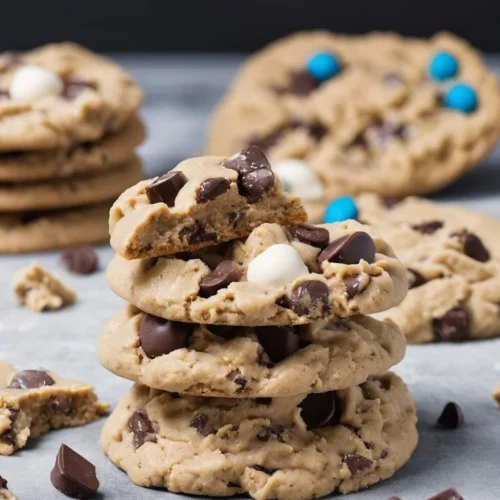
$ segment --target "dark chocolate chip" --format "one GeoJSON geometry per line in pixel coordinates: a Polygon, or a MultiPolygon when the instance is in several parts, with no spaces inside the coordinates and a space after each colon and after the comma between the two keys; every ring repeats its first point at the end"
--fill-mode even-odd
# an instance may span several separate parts
{"type": "Polygon", "coordinates": [[[179,238],[182,240],[186,238],[189,244],[198,244],[204,242],[211,242],[215,243],[217,241],[217,237],[216,233],[207,233],[203,227],[198,223],[196,223],[192,226],[188,226],[183,228],[179,233],[179,238]]]}
{"type": "Polygon", "coordinates": [[[384,196],[380,198],[382,202],[385,207],[385,208],[390,209],[392,208],[404,200],[404,197],[397,197],[393,196],[393,197],[388,196],[384,196]]]}
{"type": "Polygon", "coordinates": [[[289,302],[292,310],[299,316],[306,316],[312,319],[316,319],[324,317],[330,312],[329,297],[329,291],[326,284],[318,280],[309,280],[302,282],[292,291],[289,302]]]}
{"type": "Polygon", "coordinates": [[[72,498],[81,499],[86,499],[96,497],[99,486],[99,482],[96,475],[95,466],[90,462],[73,450],[64,444],[62,444],[57,455],[55,465],[51,472],[50,478],[53,486],[63,494],[72,498]]]}
{"type": "Polygon", "coordinates": [[[221,261],[212,272],[201,280],[199,285],[200,291],[200,295],[204,297],[209,297],[215,295],[220,289],[227,288],[230,283],[239,281],[243,274],[243,272],[240,266],[234,262],[229,260],[221,261]]]}
{"type": "Polygon", "coordinates": [[[240,370],[238,369],[233,369],[228,373],[226,377],[230,380],[234,382],[237,386],[239,386],[236,392],[238,392],[238,393],[243,391],[247,383],[247,379],[242,375],[240,370]]]}
{"type": "Polygon", "coordinates": [[[434,319],[433,324],[433,328],[436,336],[442,341],[459,342],[466,340],[469,336],[470,326],[470,316],[467,310],[461,307],[456,307],[451,310],[443,317],[439,319],[434,319]]]}
{"type": "Polygon", "coordinates": [[[151,204],[153,204],[162,202],[172,208],[175,204],[175,200],[177,195],[181,189],[186,183],[187,179],[181,171],[171,171],[156,179],[145,188],[146,194],[151,204]]]}
{"type": "Polygon", "coordinates": [[[244,176],[250,172],[257,170],[264,169],[270,170],[271,168],[269,161],[263,152],[259,147],[253,145],[244,149],[223,162],[221,166],[237,171],[240,176],[244,176]]]}
{"type": "Polygon", "coordinates": [[[436,220],[432,220],[434,221],[429,221],[414,225],[410,226],[413,227],[411,228],[423,234],[432,234],[443,227],[444,223],[442,221],[436,220]]]}
{"type": "Polygon", "coordinates": [[[263,397],[259,398],[254,398],[255,403],[262,405],[269,406],[272,402],[272,398],[268,398],[263,397]]]}
{"type": "Polygon", "coordinates": [[[360,148],[364,149],[367,148],[368,144],[365,136],[365,132],[363,131],[361,132],[360,132],[353,138],[351,142],[345,145],[344,145],[343,149],[348,152],[348,151],[356,148],[360,148]]]}
{"type": "Polygon", "coordinates": [[[326,260],[326,261],[345,264],[358,264],[362,259],[369,263],[374,263],[376,248],[373,240],[366,232],[358,231],[351,234],[340,237],[331,243],[326,249],[322,251],[318,257],[318,262],[321,263],[326,260]]]}
{"type": "Polygon", "coordinates": [[[255,464],[250,467],[258,471],[263,472],[269,475],[271,475],[277,470],[275,469],[271,469],[260,466],[255,464]]]}
{"type": "Polygon", "coordinates": [[[326,134],[327,133],[327,129],[319,122],[314,122],[306,126],[307,129],[310,136],[314,138],[316,141],[320,141],[326,134]]]}
{"type": "Polygon", "coordinates": [[[457,490],[456,490],[452,488],[445,490],[429,498],[428,500],[464,500],[464,498],[459,494],[457,490]]]}
{"type": "Polygon", "coordinates": [[[283,434],[284,430],[283,426],[279,425],[275,425],[268,427],[264,427],[258,432],[257,437],[260,440],[266,442],[271,439],[275,439],[280,442],[284,444],[283,434]]]}
{"type": "Polygon", "coordinates": [[[296,352],[300,347],[302,338],[298,335],[297,335],[293,327],[289,326],[282,327],[272,326],[267,327],[259,327],[255,329],[256,335],[265,352],[273,363],[277,363],[296,352]]]}
{"type": "Polygon", "coordinates": [[[361,283],[362,277],[359,273],[358,275],[350,276],[346,278],[344,278],[344,284],[346,291],[348,299],[352,299],[355,296],[360,292],[359,288],[361,283]]]}
{"type": "Polygon", "coordinates": [[[305,223],[298,226],[291,226],[288,228],[293,237],[299,241],[306,244],[322,249],[328,245],[329,241],[329,233],[327,229],[315,226],[314,225],[305,223]]]}
{"type": "Polygon", "coordinates": [[[91,246],[87,245],[81,245],[64,250],[61,255],[61,263],[67,270],[75,274],[87,275],[96,270],[98,262],[98,256],[91,246]]]}
{"type": "Polygon", "coordinates": [[[63,97],[69,100],[73,100],[77,98],[80,93],[86,89],[90,89],[95,90],[97,89],[96,85],[90,82],[79,79],[69,79],[64,82],[63,97]]]}
{"type": "Polygon", "coordinates": [[[400,74],[395,72],[388,72],[384,75],[383,79],[384,83],[392,87],[398,87],[404,84],[404,80],[400,74]]]}
{"type": "Polygon", "coordinates": [[[73,412],[73,406],[70,401],[66,400],[54,399],[50,402],[50,407],[54,412],[58,412],[68,416],[73,412]]]}
{"type": "Polygon", "coordinates": [[[209,201],[219,196],[225,192],[229,189],[231,183],[230,179],[222,177],[216,177],[207,179],[201,183],[198,189],[196,197],[197,202],[201,204],[209,201]]]}
{"type": "Polygon", "coordinates": [[[213,426],[209,423],[209,419],[208,415],[201,413],[197,413],[193,418],[190,423],[190,427],[195,428],[197,432],[206,437],[207,436],[216,432],[213,426]]]}
{"type": "Polygon", "coordinates": [[[323,427],[329,425],[335,425],[340,421],[341,411],[340,405],[337,399],[335,391],[329,391],[331,392],[309,394],[299,405],[301,409],[301,417],[305,423],[308,429],[323,427]]]}
{"type": "Polygon", "coordinates": [[[145,410],[136,410],[131,417],[129,421],[129,427],[133,434],[133,443],[136,449],[140,447],[147,442],[157,443],[157,427],[149,418],[145,410]]]}
{"type": "Polygon", "coordinates": [[[473,259],[480,262],[486,262],[490,260],[490,255],[479,237],[472,233],[467,232],[460,238],[464,247],[464,254],[473,259]]]}
{"type": "Polygon", "coordinates": [[[227,340],[229,340],[235,337],[237,333],[236,327],[228,325],[206,325],[206,328],[212,333],[227,340]]]}
{"type": "Polygon", "coordinates": [[[141,321],[139,329],[139,338],[142,349],[148,358],[152,359],[164,355],[181,348],[188,346],[189,340],[193,330],[193,324],[166,320],[162,318],[145,313],[141,321]]]}
{"type": "Polygon", "coordinates": [[[409,287],[411,289],[419,287],[426,283],[426,280],[422,274],[421,274],[417,271],[412,269],[408,269],[408,272],[412,275],[413,279],[413,280],[409,287]]]}
{"type": "Polygon", "coordinates": [[[258,170],[252,171],[242,177],[241,178],[239,184],[242,193],[247,199],[249,203],[256,203],[261,197],[270,187],[274,185],[274,175],[271,170],[264,168],[258,170]]]}
{"type": "Polygon", "coordinates": [[[295,95],[302,96],[307,96],[318,87],[318,84],[314,78],[310,75],[308,71],[304,70],[290,72],[288,86],[286,90],[290,93],[295,95]]]}
{"type": "Polygon", "coordinates": [[[54,385],[56,383],[53,378],[49,376],[46,372],[37,370],[24,370],[16,374],[11,382],[8,388],[19,389],[33,389],[48,386],[54,385]]]}
{"type": "Polygon", "coordinates": [[[228,215],[228,222],[234,226],[236,226],[240,220],[244,217],[244,213],[240,212],[230,212],[228,215]]]}
{"type": "Polygon", "coordinates": [[[371,460],[356,453],[352,453],[344,456],[343,461],[349,469],[352,475],[354,475],[359,472],[363,471],[371,467],[373,463],[371,460]]]}
{"type": "Polygon", "coordinates": [[[0,489],[7,489],[7,484],[8,484],[7,480],[0,476],[0,489]]]}
{"type": "Polygon", "coordinates": [[[381,453],[380,455],[380,459],[384,459],[387,458],[388,454],[388,449],[386,448],[384,448],[381,453]]]}
{"type": "Polygon", "coordinates": [[[446,429],[455,429],[464,424],[464,416],[461,407],[457,403],[453,402],[448,402],[445,406],[441,414],[438,419],[437,424],[446,429]]]}
{"type": "Polygon", "coordinates": [[[250,137],[247,142],[248,145],[257,147],[262,150],[267,150],[279,142],[279,141],[285,132],[287,128],[286,126],[282,126],[277,129],[266,136],[262,137],[255,135],[250,137]]]}

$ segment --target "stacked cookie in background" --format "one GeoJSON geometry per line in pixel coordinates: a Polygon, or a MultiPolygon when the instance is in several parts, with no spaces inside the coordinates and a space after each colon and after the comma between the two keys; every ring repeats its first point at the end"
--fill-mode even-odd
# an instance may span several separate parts
{"type": "Polygon", "coordinates": [[[265,155],[254,145],[231,157],[189,158],[164,176],[137,184],[124,192],[113,206],[110,219],[111,242],[117,253],[108,268],[108,281],[113,291],[130,303],[107,322],[98,347],[99,362],[113,373],[136,382],[108,419],[102,433],[102,447],[110,459],[138,485],[165,488],[173,492],[225,496],[247,492],[256,499],[310,499],[337,491],[345,493],[363,488],[389,477],[409,459],[417,443],[416,418],[413,402],[403,381],[387,370],[405,356],[405,338],[394,323],[378,321],[365,315],[383,311],[401,302],[407,291],[406,271],[386,243],[357,221],[321,226],[308,225],[300,199],[284,192],[265,155]]]}
{"type": "Polygon", "coordinates": [[[108,240],[107,219],[112,200],[127,187],[137,182],[143,177],[140,162],[134,150],[144,139],[145,131],[137,115],[142,101],[142,93],[129,75],[111,61],[74,44],[62,43],[50,45],[22,54],[3,53],[0,57],[0,253],[12,253],[51,249],[74,244],[93,243],[108,240]]]}

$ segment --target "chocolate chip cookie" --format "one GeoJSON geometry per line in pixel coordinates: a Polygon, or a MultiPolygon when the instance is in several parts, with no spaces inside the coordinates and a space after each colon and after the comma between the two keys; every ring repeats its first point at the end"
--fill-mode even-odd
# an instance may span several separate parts
{"type": "Polygon", "coordinates": [[[369,314],[385,310],[399,303],[407,293],[407,274],[390,247],[369,228],[354,221],[321,226],[303,225],[286,228],[277,224],[264,224],[258,227],[245,239],[203,249],[198,252],[178,254],[167,257],[127,260],[117,254],[108,266],[108,282],[115,293],[147,313],[170,320],[208,324],[260,326],[302,324],[333,316],[343,317],[359,314],[369,314]]]}
{"type": "Polygon", "coordinates": [[[440,33],[427,40],[406,38],[393,34],[374,34],[354,37],[316,31],[295,34],[278,41],[248,59],[233,85],[216,110],[211,123],[206,150],[208,154],[227,154],[251,144],[260,145],[292,194],[303,195],[306,203],[323,203],[336,196],[369,191],[390,196],[428,193],[446,186],[476,164],[495,144],[500,132],[500,92],[496,76],[487,70],[479,54],[464,41],[450,34],[440,33]]]}
{"type": "Polygon", "coordinates": [[[369,224],[391,244],[407,270],[410,282],[410,289],[407,297],[399,306],[380,314],[380,318],[390,318],[399,325],[411,343],[438,341],[456,342],[500,335],[500,250],[498,244],[500,221],[488,215],[469,211],[457,206],[437,203],[428,200],[411,197],[401,200],[385,200],[374,195],[362,195],[356,199],[361,219],[369,224]]]}
{"type": "Polygon", "coordinates": [[[306,214],[299,197],[283,194],[279,179],[275,176],[267,159],[258,147],[252,146],[230,157],[202,157],[185,160],[168,173],[153,180],[141,182],[125,191],[114,204],[110,213],[111,245],[119,254],[128,259],[169,255],[181,252],[189,252],[208,246],[247,236],[256,227],[265,222],[271,222],[286,225],[295,225],[306,221],[306,214]]]}

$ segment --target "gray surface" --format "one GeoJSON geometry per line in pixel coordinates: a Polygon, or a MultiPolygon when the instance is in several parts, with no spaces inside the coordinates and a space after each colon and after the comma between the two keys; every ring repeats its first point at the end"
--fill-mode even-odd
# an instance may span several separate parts
{"type": "MultiPolygon", "coordinates": [[[[420,445],[410,463],[391,479],[366,491],[347,496],[351,498],[383,500],[395,494],[406,500],[422,500],[447,487],[456,487],[467,500],[494,500],[500,498],[500,413],[490,396],[491,389],[500,379],[500,340],[455,345],[410,346],[405,359],[396,369],[410,386],[419,414],[420,445]],[[450,400],[461,402],[468,425],[455,431],[444,431],[435,429],[435,421],[445,403],[450,400]]],[[[58,272],[67,283],[78,291],[79,301],[75,306],[58,312],[39,314],[17,307],[11,295],[9,285],[13,272],[35,260],[33,255],[0,257],[0,289],[2,295],[0,317],[0,357],[22,368],[50,367],[64,376],[83,379],[96,385],[100,397],[114,405],[131,384],[108,373],[96,361],[95,346],[105,320],[124,303],[106,287],[104,269],[112,254],[109,248],[100,248],[101,271],[89,277],[74,277],[60,268],[57,253],[36,255],[36,259],[49,269],[58,272]]],[[[162,57],[121,58],[147,92],[144,115],[150,130],[150,138],[142,151],[149,173],[159,173],[172,167],[178,160],[202,150],[204,127],[211,107],[222,93],[228,79],[234,75],[239,58],[162,57]]],[[[63,442],[73,447],[96,464],[104,499],[127,499],[182,498],[165,492],[142,489],[131,484],[126,475],[110,464],[101,452],[98,443],[103,420],[86,427],[52,432],[10,457],[0,457],[0,474],[8,479],[12,491],[18,494],[21,500],[66,498],[51,487],[49,476],[59,445],[63,442]]],[[[500,150],[489,160],[439,195],[440,200],[453,201],[500,216],[500,150]]]]}

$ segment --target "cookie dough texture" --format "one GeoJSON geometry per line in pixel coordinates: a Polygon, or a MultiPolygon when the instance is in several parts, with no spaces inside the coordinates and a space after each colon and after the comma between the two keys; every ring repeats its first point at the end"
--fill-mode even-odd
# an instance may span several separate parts
{"type": "Polygon", "coordinates": [[[385,310],[399,303],[407,293],[407,275],[391,248],[369,228],[354,221],[325,225],[331,242],[339,238],[359,231],[368,233],[373,239],[376,250],[373,264],[361,259],[357,264],[343,264],[323,261],[320,265],[317,260],[320,249],[293,239],[286,229],[276,224],[264,224],[255,229],[245,241],[233,241],[223,250],[215,246],[198,253],[170,257],[143,259],[128,261],[117,254],[110,263],[107,272],[108,283],[114,292],[130,303],[150,314],[171,320],[207,324],[222,324],[251,326],[284,325],[310,323],[320,318],[317,309],[296,312],[286,304],[301,284],[310,281],[320,281],[327,289],[328,310],[323,310],[322,315],[335,315],[341,317],[358,314],[369,314],[385,310]],[[245,280],[249,262],[275,244],[293,245],[310,272],[293,280],[285,285],[265,285],[245,280]],[[233,282],[210,297],[206,298],[200,296],[200,283],[221,260],[231,260],[243,268],[243,276],[239,281],[233,282]],[[353,277],[358,281],[357,291],[349,295],[346,280],[353,277]]]}
{"type": "MultiPolygon", "coordinates": [[[[468,327],[462,327],[462,338],[477,339],[498,336],[500,332],[500,247],[498,241],[500,230],[500,221],[488,215],[469,211],[457,206],[437,203],[428,200],[410,197],[394,204],[395,200],[389,200],[390,209],[384,200],[374,195],[363,195],[357,198],[360,219],[372,225],[373,229],[389,242],[404,266],[420,274],[424,283],[410,289],[406,298],[399,306],[378,315],[379,318],[389,318],[401,327],[410,343],[419,343],[439,340],[439,320],[456,307],[467,311],[468,327]],[[472,234],[479,238],[488,255],[468,250],[464,244],[464,234],[472,234]],[[425,228],[429,223],[439,226],[434,230],[425,228]]],[[[410,284],[416,279],[410,273],[410,284]]]]}
{"type": "Polygon", "coordinates": [[[228,157],[201,157],[185,160],[170,172],[181,172],[186,181],[175,198],[175,204],[170,207],[164,202],[150,203],[145,189],[153,180],[143,181],[128,189],[120,196],[111,209],[109,221],[112,247],[123,256],[128,259],[159,256],[194,250],[206,246],[247,236],[256,227],[265,222],[271,222],[287,225],[299,224],[306,221],[307,216],[299,198],[282,192],[278,177],[274,176],[271,186],[256,200],[251,202],[241,193],[238,184],[238,172],[222,165],[228,157]],[[213,199],[200,201],[199,197],[200,187],[215,179],[222,179],[228,183],[227,190],[213,199]],[[205,236],[212,235],[211,240],[207,237],[191,239],[182,234],[192,232],[195,228],[201,228],[205,236]]]}
{"type": "Polygon", "coordinates": [[[98,173],[105,171],[111,167],[125,163],[133,156],[135,148],[141,144],[145,137],[145,129],[139,119],[134,118],[124,129],[116,134],[106,136],[96,142],[88,142],[74,146],[68,149],[53,149],[34,151],[17,151],[0,153],[0,182],[29,182],[72,177],[76,175],[98,173]]]}
{"type": "Polygon", "coordinates": [[[53,384],[31,389],[8,388],[18,372],[8,363],[0,360],[0,455],[10,455],[18,449],[24,447],[29,439],[37,437],[53,429],[83,425],[95,420],[107,411],[109,405],[98,401],[92,386],[80,381],[65,379],[50,371],[43,372],[52,380],[53,384]]]}
{"type": "Polygon", "coordinates": [[[108,216],[111,202],[101,204],[59,211],[26,213],[17,214],[13,213],[8,214],[4,213],[0,214],[0,253],[17,253],[32,252],[60,248],[74,245],[100,243],[107,241],[109,237],[108,226],[108,216]]]}
{"type": "Polygon", "coordinates": [[[83,175],[66,179],[61,179],[29,184],[22,183],[0,184],[0,212],[13,212],[39,210],[46,210],[87,205],[112,199],[133,183],[137,182],[143,178],[140,159],[133,157],[122,165],[91,175],[83,175]]]}
{"type": "Polygon", "coordinates": [[[66,305],[72,305],[76,300],[76,292],[65,285],[57,278],[37,263],[33,263],[29,268],[20,270],[14,278],[12,287],[16,298],[21,304],[26,305],[34,311],[39,312],[59,309],[66,305]]]}
{"type": "MultiPolygon", "coordinates": [[[[286,396],[343,389],[362,383],[371,375],[378,375],[402,360],[405,350],[405,338],[394,324],[379,322],[370,317],[360,316],[345,320],[326,320],[294,329],[308,344],[276,363],[271,363],[256,334],[273,336],[276,332],[272,329],[250,328],[235,330],[235,337],[224,338],[211,331],[208,325],[195,325],[187,347],[178,349],[168,354],[150,359],[141,348],[139,330],[144,314],[132,306],[127,306],[108,320],[98,345],[98,357],[102,365],[117,375],[157,389],[209,397],[236,397],[241,398],[286,396]]],[[[229,326],[223,333],[229,336],[229,326]]]]}
{"type": "Polygon", "coordinates": [[[417,443],[415,409],[405,385],[397,376],[389,373],[358,386],[337,392],[337,403],[341,408],[340,423],[321,428],[307,429],[298,406],[305,396],[299,396],[262,401],[249,399],[241,400],[178,396],[137,385],[124,397],[104,426],[101,441],[104,451],[115,464],[127,472],[133,482],[141,486],[166,488],[170,491],[201,495],[225,496],[246,493],[259,500],[273,499],[300,500],[323,496],[335,491],[346,493],[363,488],[389,477],[408,460],[417,443]],[[156,431],[149,441],[136,448],[129,422],[135,410],[144,410],[156,431]],[[349,454],[357,454],[367,459],[364,470],[350,469],[345,460],[349,454]],[[199,432],[193,425],[193,419],[202,413],[208,425],[199,432]]]}
{"type": "Polygon", "coordinates": [[[35,65],[44,67],[56,73],[63,81],[64,90],[62,95],[51,95],[33,99],[19,100],[7,98],[0,100],[0,150],[6,151],[66,148],[89,141],[96,141],[107,134],[116,132],[123,128],[137,112],[142,101],[142,93],[130,76],[110,60],[89,51],[73,43],[60,43],[45,46],[26,53],[15,55],[4,53],[0,59],[0,90],[8,93],[14,73],[25,65],[35,65]],[[67,96],[68,85],[78,86],[81,90],[73,96],[67,96]]]}
{"type": "Polygon", "coordinates": [[[370,191],[389,196],[399,196],[436,191],[450,183],[476,164],[495,144],[500,132],[500,93],[496,76],[487,70],[479,54],[464,41],[446,33],[440,33],[427,40],[404,38],[397,35],[376,33],[360,37],[336,35],[322,31],[296,33],[278,41],[248,59],[232,86],[215,111],[209,131],[206,150],[208,154],[229,154],[252,142],[263,146],[272,164],[278,160],[294,158],[306,161],[325,184],[325,202],[336,196],[370,191]],[[443,107],[440,95],[444,87],[428,79],[427,68],[433,54],[446,50],[457,57],[460,66],[458,79],[472,86],[478,94],[479,105],[476,111],[466,114],[443,107]],[[304,69],[309,56],[319,51],[333,52],[340,58],[343,68],[339,75],[325,82],[306,96],[289,92],[290,73],[304,69]]]}

